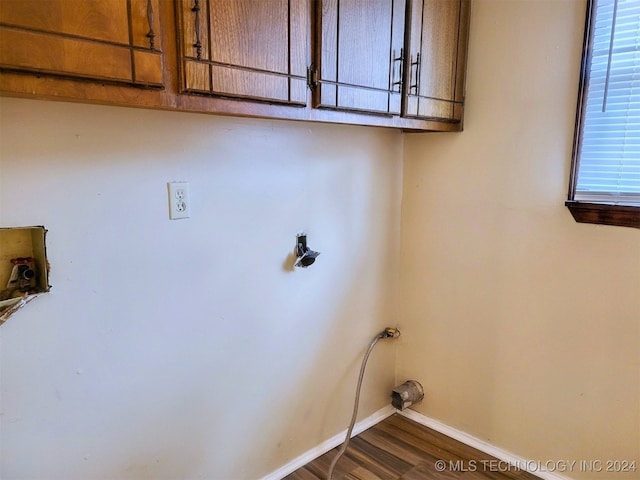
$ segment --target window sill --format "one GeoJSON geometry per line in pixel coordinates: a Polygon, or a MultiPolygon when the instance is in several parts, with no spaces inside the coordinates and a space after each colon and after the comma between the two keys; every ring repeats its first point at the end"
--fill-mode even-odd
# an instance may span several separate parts
{"type": "Polygon", "coordinates": [[[608,204],[579,202],[575,201],[568,201],[564,203],[569,209],[576,222],[629,227],[640,229],[640,207],[608,204]]]}

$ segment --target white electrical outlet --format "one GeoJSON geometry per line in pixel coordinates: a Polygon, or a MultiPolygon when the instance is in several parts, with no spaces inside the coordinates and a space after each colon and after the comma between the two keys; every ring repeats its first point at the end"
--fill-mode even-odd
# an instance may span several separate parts
{"type": "Polygon", "coordinates": [[[171,220],[175,219],[190,218],[190,207],[189,186],[189,182],[168,182],[169,208],[169,216],[171,220]]]}

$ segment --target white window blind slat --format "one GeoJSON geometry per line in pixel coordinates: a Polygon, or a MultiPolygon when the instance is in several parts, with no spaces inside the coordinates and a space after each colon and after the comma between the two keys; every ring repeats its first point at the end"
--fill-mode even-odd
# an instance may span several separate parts
{"type": "Polygon", "coordinates": [[[598,0],[595,13],[594,33],[583,114],[582,131],[582,140],[580,144],[575,200],[631,204],[640,204],[640,0],[598,0]]]}

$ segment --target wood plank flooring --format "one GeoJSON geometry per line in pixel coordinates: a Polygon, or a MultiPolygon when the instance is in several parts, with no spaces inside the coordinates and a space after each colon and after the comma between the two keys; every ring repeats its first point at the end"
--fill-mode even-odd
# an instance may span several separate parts
{"type": "MultiPolygon", "coordinates": [[[[397,414],[388,418],[351,439],[348,449],[338,462],[334,471],[333,480],[539,480],[539,478],[497,459],[397,414]]],[[[283,480],[325,480],[331,462],[340,447],[337,447],[289,475],[283,480]]]]}

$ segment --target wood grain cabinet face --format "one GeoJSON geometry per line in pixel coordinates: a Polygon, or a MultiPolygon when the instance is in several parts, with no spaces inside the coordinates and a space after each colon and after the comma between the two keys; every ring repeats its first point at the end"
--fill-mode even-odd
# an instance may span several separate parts
{"type": "Polygon", "coordinates": [[[0,5],[0,69],[111,83],[150,87],[163,87],[163,61],[161,49],[161,30],[158,16],[159,0],[1,0],[0,5]]]}
{"type": "Polygon", "coordinates": [[[402,55],[404,43],[405,0],[318,0],[316,4],[315,67],[317,71],[317,87],[314,92],[314,107],[397,115],[401,114],[402,76],[402,55]]]}
{"type": "Polygon", "coordinates": [[[463,113],[466,64],[469,26],[470,0],[409,0],[407,20],[409,31],[407,38],[405,80],[405,90],[403,116],[461,122],[463,113]]]}
{"type": "Polygon", "coordinates": [[[307,68],[309,61],[310,24],[308,0],[176,0],[181,72],[181,90],[187,92],[304,106],[307,102],[307,68]]]}
{"type": "Polygon", "coordinates": [[[412,131],[460,131],[462,127],[470,0],[0,0],[0,94],[151,108],[400,128],[412,131]]]}

